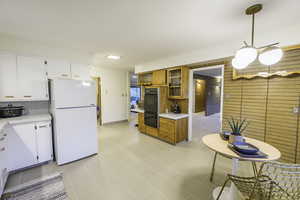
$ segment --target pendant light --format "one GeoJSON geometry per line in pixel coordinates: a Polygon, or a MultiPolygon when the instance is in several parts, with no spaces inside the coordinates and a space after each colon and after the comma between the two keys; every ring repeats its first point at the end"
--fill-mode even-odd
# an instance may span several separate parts
{"type": "Polygon", "coordinates": [[[255,18],[255,14],[262,10],[262,4],[256,4],[246,9],[246,15],[252,15],[252,30],[251,41],[251,45],[249,45],[244,40],[244,46],[237,51],[234,58],[232,60],[232,66],[237,69],[243,69],[253,62],[258,58],[260,62],[264,65],[268,65],[269,66],[275,64],[280,61],[283,55],[283,50],[276,46],[274,46],[280,44],[278,43],[271,44],[263,47],[256,48],[254,45],[254,32],[255,18]]]}

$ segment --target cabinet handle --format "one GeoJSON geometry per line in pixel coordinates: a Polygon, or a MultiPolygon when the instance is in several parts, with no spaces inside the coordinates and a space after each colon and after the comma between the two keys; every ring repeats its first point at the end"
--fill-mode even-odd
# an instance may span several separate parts
{"type": "Polygon", "coordinates": [[[68,77],[68,74],[61,74],[61,76],[66,77],[68,77]]]}
{"type": "Polygon", "coordinates": [[[8,135],[6,134],[2,135],[5,137],[8,135]]]}
{"type": "Polygon", "coordinates": [[[3,136],[1,139],[0,137],[0,141],[4,141],[5,138],[3,136]]]}
{"type": "Polygon", "coordinates": [[[47,125],[41,125],[43,126],[39,126],[39,128],[47,128],[49,126],[47,125]]]}
{"type": "Polygon", "coordinates": [[[28,95],[23,96],[26,98],[31,98],[33,96],[28,95]]]}
{"type": "Polygon", "coordinates": [[[4,147],[0,149],[0,153],[1,152],[5,151],[5,147],[4,147]]]}
{"type": "Polygon", "coordinates": [[[14,96],[5,96],[5,98],[14,98],[14,96]]]}

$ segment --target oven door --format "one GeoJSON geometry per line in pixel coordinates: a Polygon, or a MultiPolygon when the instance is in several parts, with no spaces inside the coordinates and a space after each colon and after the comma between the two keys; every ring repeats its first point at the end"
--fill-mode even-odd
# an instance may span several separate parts
{"type": "Polygon", "coordinates": [[[144,106],[144,110],[149,112],[156,113],[158,112],[158,98],[157,94],[145,94],[144,106]]]}
{"type": "Polygon", "coordinates": [[[155,128],[158,128],[158,115],[155,113],[149,112],[145,112],[144,115],[144,121],[145,125],[155,128]]]}

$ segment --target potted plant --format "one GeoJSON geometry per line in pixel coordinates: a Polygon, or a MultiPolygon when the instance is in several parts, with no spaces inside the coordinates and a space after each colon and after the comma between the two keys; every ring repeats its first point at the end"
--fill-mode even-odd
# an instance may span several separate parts
{"type": "Polygon", "coordinates": [[[228,123],[231,129],[231,135],[229,137],[229,141],[230,143],[239,142],[243,142],[244,140],[242,134],[245,130],[247,127],[249,123],[245,120],[247,119],[240,120],[236,119],[236,121],[233,117],[229,120],[227,120],[228,123]]]}

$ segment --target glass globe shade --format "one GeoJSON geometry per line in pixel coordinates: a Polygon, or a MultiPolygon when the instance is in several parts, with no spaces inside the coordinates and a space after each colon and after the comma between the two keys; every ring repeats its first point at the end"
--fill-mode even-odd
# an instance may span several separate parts
{"type": "Polygon", "coordinates": [[[259,56],[259,60],[262,64],[270,66],[271,65],[275,64],[280,61],[283,55],[283,50],[277,47],[269,47],[267,48],[261,52],[259,56]]]}
{"type": "Polygon", "coordinates": [[[249,46],[248,47],[244,47],[240,49],[236,52],[235,58],[236,58],[242,62],[248,63],[249,64],[256,60],[258,54],[257,49],[249,46]],[[242,60],[244,61],[241,61],[242,60]]]}
{"type": "Polygon", "coordinates": [[[242,69],[246,68],[250,63],[246,62],[244,61],[246,60],[235,58],[233,58],[232,61],[232,65],[234,68],[239,70],[242,69]]]}

